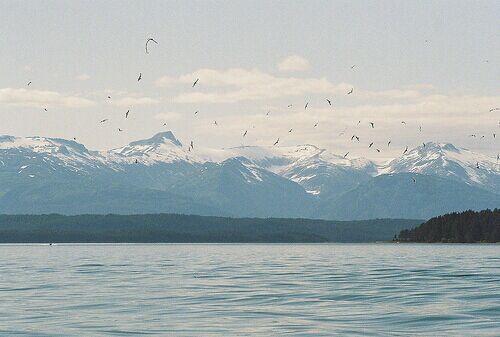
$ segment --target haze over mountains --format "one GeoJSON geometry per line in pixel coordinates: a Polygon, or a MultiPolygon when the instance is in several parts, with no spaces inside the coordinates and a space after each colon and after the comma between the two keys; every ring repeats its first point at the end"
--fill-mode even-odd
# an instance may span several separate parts
{"type": "Polygon", "coordinates": [[[191,152],[168,130],[145,140],[135,141],[124,147],[108,151],[91,151],[75,141],[40,137],[19,138],[10,136],[0,136],[0,213],[13,214],[59,213],[63,214],[104,213],[132,214],[137,213],[175,213],[243,217],[301,217],[346,220],[378,218],[427,218],[447,212],[474,209],[494,208],[500,206],[500,169],[496,159],[447,144],[428,143],[418,147],[382,166],[365,159],[348,159],[312,145],[285,147],[241,147],[226,149],[202,149],[195,143],[191,152]]]}

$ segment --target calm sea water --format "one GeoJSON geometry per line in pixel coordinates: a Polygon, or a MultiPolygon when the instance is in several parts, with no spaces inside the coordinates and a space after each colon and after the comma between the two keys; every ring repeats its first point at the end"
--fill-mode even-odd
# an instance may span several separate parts
{"type": "Polygon", "coordinates": [[[0,245],[0,336],[30,335],[37,336],[165,335],[174,336],[279,336],[286,335],[309,336],[355,335],[380,336],[396,335],[449,336],[500,336],[500,245],[408,245],[386,244],[270,245],[174,245],[0,245]]]}

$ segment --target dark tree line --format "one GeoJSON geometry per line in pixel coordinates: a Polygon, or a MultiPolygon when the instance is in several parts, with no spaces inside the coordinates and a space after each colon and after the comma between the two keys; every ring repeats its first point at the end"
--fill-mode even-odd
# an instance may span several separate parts
{"type": "Polygon", "coordinates": [[[487,209],[479,212],[471,211],[467,211],[460,213],[452,213],[432,218],[426,222],[412,229],[406,229],[401,231],[398,238],[400,241],[417,242],[438,242],[461,243],[487,242],[491,243],[500,242],[500,209],[491,210],[487,209]]]}
{"type": "Polygon", "coordinates": [[[392,219],[381,219],[361,221],[329,221],[306,219],[260,218],[232,218],[190,215],[162,214],[122,215],[89,215],[67,216],[55,214],[46,215],[0,215],[0,243],[89,242],[142,242],[146,243],[159,242],[225,242],[229,243],[234,242],[366,242],[382,240],[391,240],[394,234],[405,228],[411,228],[422,221],[416,220],[392,219]]]}

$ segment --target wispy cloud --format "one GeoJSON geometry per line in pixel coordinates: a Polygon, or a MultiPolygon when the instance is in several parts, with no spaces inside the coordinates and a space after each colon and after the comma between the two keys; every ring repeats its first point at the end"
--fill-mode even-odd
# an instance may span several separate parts
{"type": "Polygon", "coordinates": [[[292,55],[287,57],[280,62],[277,66],[278,70],[282,71],[283,72],[294,72],[305,71],[309,69],[310,65],[308,60],[300,56],[296,55],[292,55]]]}
{"type": "Polygon", "coordinates": [[[172,120],[177,120],[181,118],[181,114],[177,112],[163,112],[155,115],[156,120],[157,119],[166,121],[167,120],[171,121],[172,120]]]}
{"type": "Polygon", "coordinates": [[[90,77],[88,74],[81,74],[77,76],[76,79],[81,81],[85,81],[91,78],[90,77]]]}
{"type": "Polygon", "coordinates": [[[209,91],[197,91],[186,93],[182,93],[175,97],[174,101],[180,103],[231,103],[243,101],[270,99],[291,96],[314,94],[344,94],[352,86],[346,83],[333,84],[325,78],[309,78],[279,77],[261,71],[256,69],[249,70],[238,68],[224,70],[202,69],[189,74],[182,75],[178,77],[166,76],[161,78],[156,82],[158,86],[167,86],[177,84],[185,84],[192,83],[193,79],[199,78],[198,87],[202,88],[209,88],[209,91]]]}
{"type": "Polygon", "coordinates": [[[16,106],[43,107],[52,106],[60,106],[70,108],[81,108],[94,106],[95,102],[91,100],[77,96],[65,94],[53,91],[39,90],[30,90],[22,88],[4,88],[0,90],[0,103],[16,106]]]}
{"type": "Polygon", "coordinates": [[[157,99],[141,96],[126,96],[128,97],[124,97],[112,98],[109,102],[109,104],[116,106],[125,107],[137,106],[142,105],[155,105],[160,103],[161,102],[157,99]]]}

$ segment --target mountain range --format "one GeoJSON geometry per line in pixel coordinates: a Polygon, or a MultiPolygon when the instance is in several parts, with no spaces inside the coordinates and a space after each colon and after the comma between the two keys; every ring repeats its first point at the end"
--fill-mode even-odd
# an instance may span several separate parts
{"type": "Polygon", "coordinates": [[[0,214],[39,214],[43,213],[78,214],[123,214],[172,213],[242,217],[282,217],[351,220],[378,218],[413,218],[426,219],[443,213],[471,209],[475,210],[500,207],[500,170],[497,159],[448,144],[426,143],[383,165],[379,165],[367,159],[348,159],[312,145],[262,147],[250,146],[221,149],[199,149],[196,144],[191,148],[181,143],[169,130],[147,139],[133,142],[124,147],[107,151],[92,151],[75,141],[53,138],[0,136],[0,214]]]}

